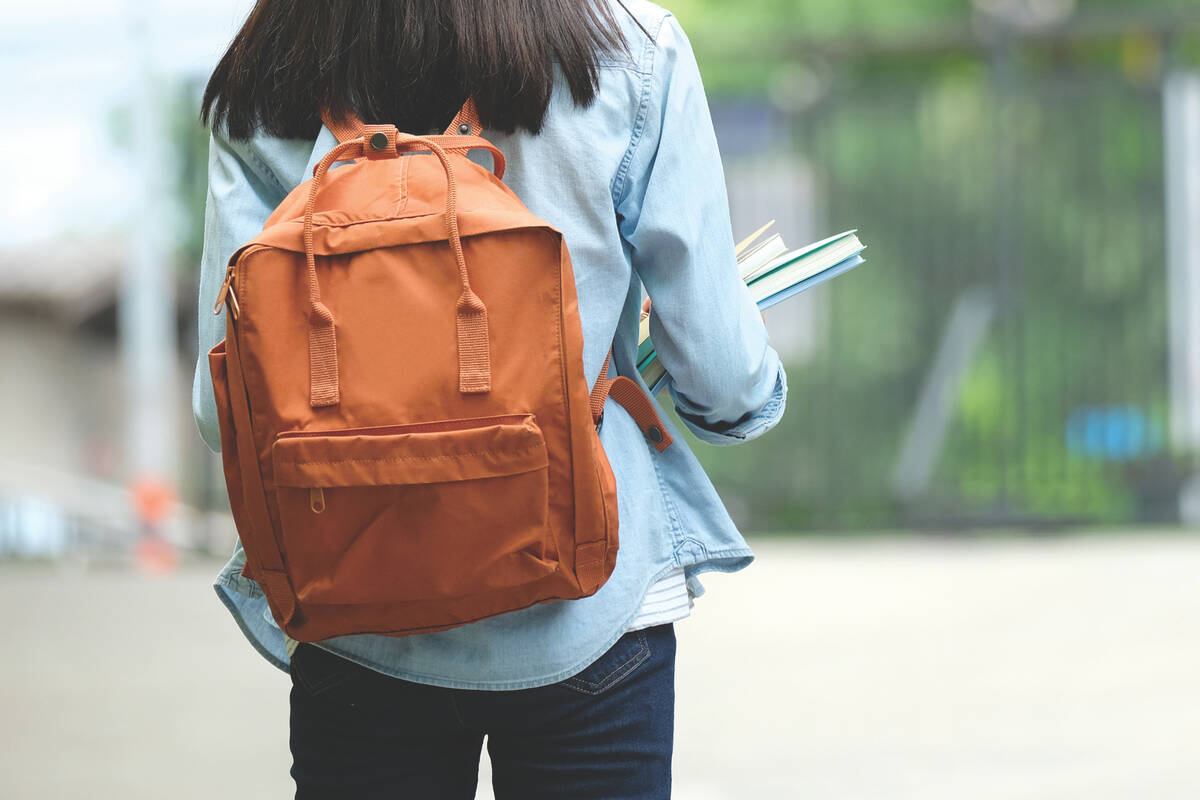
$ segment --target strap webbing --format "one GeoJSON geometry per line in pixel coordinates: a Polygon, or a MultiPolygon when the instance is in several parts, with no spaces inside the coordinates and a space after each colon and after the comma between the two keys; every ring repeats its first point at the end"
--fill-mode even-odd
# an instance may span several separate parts
{"type": "Polygon", "coordinates": [[[589,401],[593,422],[598,424],[603,413],[604,405],[610,388],[610,383],[607,378],[612,356],[611,347],[607,354],[600,373],[592,390],[589,401]]]}
{"type": "Polygon", "coordinates": [[[445,131],[443,135],[472,135],[477,136],[482,133],[482,127],[473,98],[468,98],[454,119],[445,131]],[[464,132],[462,126],[467,126],[464,132]]]}
{"type": "Polygon", "coordinates": [[[594,424],[599,424],[606,401],[610,397],[623,406],[633,419],[649,442],[660,452],[664,451],[673,443],[673,439],[662,422],[652,401],[636,382],[624,376],[609,379],[608,375],[612,354],[611,348],[589,398],[589,404],[594,424]]]}
{"type": "MultiPolygon", "coordinates": [[[[479,137],[483,131],[476,106],[472,98],[468,98],[442,135],[446,137],[457,136],[479,137]]],[[[364,123],[352,114],[339,119],[331,118],[327,111],[323,111],[321,116],[324,123],[341,143],[357,138],[363,134],[364,123]]]]}
{"type": "MultiPolygon", "coordinates": [[[[444,134],[421,137],[439,145],[448,153],[466,154],[470,150],[485,149],[491,154],[493,161],[493,172],[497,178],[503,179],[506,168],[506,160],[504,154],[492,143],[477,134],[444,134]]],[[[369,132],[395,130],[394,126],[366,125],[358,118],[352,115],[339,119],[331,118],[327,113],[322,115],[323,122],[337,137],[339,145],[361,138],[369,138],[369,132]]],[[[368,149],[367,156],[371,156],[372,152],[368,149]]]]}
{"type": "MultiPolygon", "coordinates": [[[[394,126],[364,126],[360,124],[361,136],[341,143],[326,154],[314,169],[305,210],[303,231],[309,299],[310,405],[315,408],[337,405],[340,399],[335,323],[332,311],[322,303],[316,266],[313,228],[316,200],[322,180],[335,161],[366,157],[371,158],[396,157],[401,150],[427,149],[436,156],[443,169],[447,184],[445,215],[448,239],[458,268],[461,290],[455,309],[459,368],[459,391],[464,394],[490,392],[491,366],[486,307],[481,298],[472,290],[458,226],[457,203],[457,186],[454,168],[445,149],[432,137],[419,137],[399,133],[394,126]]],[[[502,169],[502,159],[496,165],[502,169]]]]}
{"type": "Polygon", "coordinates": [[[334,135],[339,143],[345,143],[363,135],[365,126],[357,116],[351,115],[338,119],[329,116],[328,112],[322,112],[322,120],[334,135]]]}

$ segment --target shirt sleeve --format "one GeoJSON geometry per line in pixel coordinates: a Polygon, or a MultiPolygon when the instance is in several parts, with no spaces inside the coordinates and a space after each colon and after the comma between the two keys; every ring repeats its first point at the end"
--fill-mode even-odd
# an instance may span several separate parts
{"type": "Polygon", "coordinates": [[[214,316],[213,307],[230,258],[236,249],[259,233],[273,209],[286,195],[286,189],[261,157],[256,154],[252,141],[232,141],[215,131],[210,138],[208,170],[208,186],[198,302],[199,351],[193,383],[192,400],[193,412],[202,438],[213,452],[220,451],[220,435],[213,388],[208,362],[208,352],[224,338],[226,312],[214,316]]]}
{"type": "Polygon", "coordinates": [[[667,385],[680,418],[699,439],[714,444],[732,444],[759,436],[780,421],[786,404],[786,375],[736,263],[724,176],[715,134],[697,63],[689,42],[673,17],[667,17],[658,33],[643,111],[644,126],[635,135],[617,208],[622,237],[631,250],[633,266],[651,299],[650,330],[655,349],[669,376],[667,385]]]}

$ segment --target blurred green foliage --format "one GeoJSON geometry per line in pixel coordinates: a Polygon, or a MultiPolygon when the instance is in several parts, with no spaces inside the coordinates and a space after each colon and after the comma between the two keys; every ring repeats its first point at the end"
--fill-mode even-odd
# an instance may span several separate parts
{"type": "MultiPolygon", "coordinates": [[[[744,0],[734,3],[723,0],[679,0],[666,4],[679,19],[695,48],[711,94],[767,92],[773,81],[785,79],[789,64],[821,58],[821,51],[832,43],[839,44],[836,69],[872,73],[881,69],[891,75],[916,69],[923,73],[970,69],[972,61],[955,52],[942,49],[941,44],[973,35],[978,17],[970,0],[744,0]],[[880,44],[904,48],[906,42],[918,46],[906,57],[890,58],[882,65],[871,55],[880,44]],[[847,59],[842,54],[861,45],[863,50],[847,59]]],[[[1200,12],[1199,0],[1077,0],[1071,20],[1126,22],[1130,35],[1165,18],[1200,12]]],[[[1200,59],[1200,43],[1190,37],[1180,50],[1192,59],[1200,59]]],[[[1111,61],[1118,57],[1111,42],[1100,46],[1100,60],[1111,61]]]]}
{"type": "MultiPolygon", "coordinates": [[[[973,5],[970,0],[743,0],[735,3],[724,0],[674,0],[665,4],[677,17],[703,55],[706,48],[716,48],[728,52],[733,44],[740,45],[756,41],[770,44],[799,39],[819,40],[824,37],[869,36],[921,33],[944,27],[966,25],[972,17],[973,5]]],[[[1193,12],[1198,8],[1197,0],[1078,0],[1074,16],[1085,17],[1134,11],[1193,12]]],[[[746,47],[745,55],[755,52],[756,48],[746,47]]]]}
{"type": "Polygon", "coordinates": [[[822,37],[864,34],[878,34],[926,30],[932,26],[960,23],[970,15],[969,3],[961,0],[744,0],[733,4],[724,0],[676,0],[666,4],[678,18],[702,54],[705,47],[719,47],[727,51],[731,42],[767,41],[778,42],[784,37],[816,39],[822,37]]]}
{"type": "MultiPolygon", "coordinates": [[[[966,32],[961,47],[909,53],[900,48],[846,59],[807,107],[783,111],[789,146],[817,175],[818,220],[827,232],[856,227],[869,246],[868,265],[825,288],[823,343],[813,359],[789,366],[790,411],[774,434],[733,451],[699,448],[702,460],[742,519],[755,529],[870,527],[947,520],[1131,521],[1170,518],[1182,473],[1175,456],[1161,448],[1168,401],[1163,138],[1160,84],[1169,59],[1187,57],[1188,38],[1173,56],[1166,41],[1135,26],[1086,40],[1014,40],[1011,48],[973,47],[966,32]],[[902,503],[890,487],[899,449],[956,300],[980,287],[992,295],[997,313],[957,390],[948,432],[926,491],[902,503]],[[1072,416],[1112,408],[1130,408],[1158,444],[1126,456],[1100,454],[1067,442],[1072,416]]],[[[934,25],[964,16],[965,3],[855,3],[860,26],[879,31],[908,24],[893,10],[900,5],[934,25]]],[[[822,3],[749,5],[811,22],[828,5],[823,31],[841,35],[845,8],[822,3]]],[[[695,2],[698,30],[730,10],[695,2]]],[[[751,79],[738,91],[761,92],[751,79]]]]}

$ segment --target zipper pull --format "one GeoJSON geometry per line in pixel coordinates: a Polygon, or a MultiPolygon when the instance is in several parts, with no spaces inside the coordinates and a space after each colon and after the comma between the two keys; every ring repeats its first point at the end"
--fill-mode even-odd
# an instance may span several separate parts
{"type": "Polygon", "coordinates": [[[231,264],[228,268],[217,298],[213,308],[213,315],[219,315],[228,298],[232,315],[235,320],[237,319],[239,312],[238,302],[232,284],[234,277],[235,266],[231,264]]]}
{"type": "Polygon", "coordinates": [[[314,487],[310,489],[310,506],[313,513],[318,514],[322,513],[326,507],[325,499],[323,489],[319,487],[314,487]]]}

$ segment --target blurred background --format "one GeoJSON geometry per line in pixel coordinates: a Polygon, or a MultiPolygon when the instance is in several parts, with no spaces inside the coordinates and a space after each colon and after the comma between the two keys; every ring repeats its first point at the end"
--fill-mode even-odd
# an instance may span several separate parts
{"type": "MultiPolygon", "coordinates": [[[[767,326],[789,369],[789,413],[773,435],[734,449],[692,443],[760,557],[748,576],[715,577],[680,634],[677,797],[1064,798],[1200,798],[1200,240],[1200,0],[683,0],[671,2],[699,57],[724,157],[735,233],[745,235],[770,218],[792,247],[853,227],[868,245],[868,265],[770,311],[767,326]]],[[[235,540],[218,459],[201,444],[189,408],[208,143],[197,112],[206,77],[251,5],[249,0],[89,2],[5,3],[0,39],[7,182],[0,201],[0,412],[8,421],[0,445],[0,798],[207,796],[216,792],[287,797],[286,679],[255,656],[207,587],[235,540]]]]}

